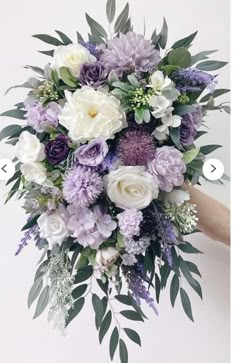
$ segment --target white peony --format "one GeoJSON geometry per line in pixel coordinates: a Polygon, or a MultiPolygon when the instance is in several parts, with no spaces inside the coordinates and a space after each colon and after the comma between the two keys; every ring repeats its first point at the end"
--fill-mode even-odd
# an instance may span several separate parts
{"type": "Polygon", "coordinates": [[[81,66],[85,63],[92,63],[96,61],[96,57],[95,57],[90,53],[88,49],[79,44],[68,44],[70,45],[63,46],[59,46],[55,49],[53,59],[51,66],[51,68],[56,69],[58,72],[61,67],[67,67],[74,76],[78,76],[81,66]]]}
{"type": "Polygon", "coordinates": [[[149,172],[145,171],[145,168],[141,166],[123,166],[116,170],[111,172],[104,177],[105,184],[108,196],[115,205],[123,209],[131,208],[135,208],[139,210],[147,207],[152,201],[158,197],[159,190],[157,185],[153,177],[149,172]]]}
{"type": "Polygon", "coordinates": [[[44,149],[44,145],[40,143],[39,139],[34,135],[30,133],[27,131],[23,131],[20,136],[18,141],[15,147],[15,155],[19,160],[20,162],[25,163],[30,163],[44,160],[45,156],[44,149]]]}
{"type": "Polygon", "coordinates": [[[150,105],[153,109],[152,114],[156,119],[161,118],[164,116],[168,108],[171,106],[172,102],[162,95],[155,95],[153,96],[152,96],[149,103],[150,105]]]}
{"type": "Polygon", "coordinates": [[[37,222],[39,227],[40,237],[47,240],[49,244],[49,246],[51,249],[53,245],[57,244],[61,245],[66,239],[69,235],[69,232],[67,227],[69,219],[67,210],[66,209],[62,204],[53,214],[44,213],[38,218],[37,222]]]}
{"type": "Polygon", "coordinates": [[[182,204],[190,199],[190,196],[188,192],[182,189],[174,189],[170,192],[166,193],[164,193],[163,200],[166,207],[170,207],[172,203],[178,206],[182,205],[182,204]]]}
{"type": "Polygon", "coordinates": [[[34,163],[22,164],[20,168],[20,169],[26,181],[30,182],[34,182],[40,185],[43,185],[47,178],[47,171],[45,167],[42,163],[38,162],[32,162],[34,163]]]}
{"type": "Polygon", "coordinates": [[[104,138],[105,140],[113,138],[115,134],[123,129],[126,125],[126,118],[120,107],[120,101],[110,94],[99,91],[87,86],[79,89],[72,94],[70,92],[66,92],[67,102],[65,105],[59,120],[61,124],[69,130],[69,137],[74,141],[83,143],[87,141],[90,141],[96,138],[104,138]]]}
{"type": "Polygon", "coordinates": [[[109,248],[102,249],[97,251],[96,258],[96,262],[99,269],[101,273],[107,272],[111,266],[115,263],[119,256],[119,253],[117,249],[113,247],[107,247],[109,248]]]}
{"type": "Polygon", "coordinates": [[[151,84],[149,85],[157,91],[161,91],[166,88],[170,86],[171,86],[172,82],[170,78],[164,76],[163,72],[159,71],[155,71],[150,78],[150,79],[151,84]]]}

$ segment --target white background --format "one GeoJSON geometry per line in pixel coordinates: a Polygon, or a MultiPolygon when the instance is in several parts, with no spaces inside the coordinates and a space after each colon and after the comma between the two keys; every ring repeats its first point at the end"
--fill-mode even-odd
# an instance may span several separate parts
{"type": "MultiPolygon", "coordinates": [[[[60,363],[76,361],[87,362],[109,362],[107,338],[102,349],[99,345],[94,324],[93,312],[89,303],[78,318],[71,324],[66,338],[62,337],[47,324],[45,317],[32,322],[32,312],[28,311],[26,306],[27,294],[32,282],[36,263],[39,256],[33,245],[28,246],[19,257],[13,257],[17,244],[21,237],[20,230],[26,219],[17,201],[10,202],[7,206],[3,206],[3,197],[6,192],[3,182],[0,182],[1,207],[0,211],[1,235],[0,251],[1,261],[0,266],[1,298],[0,360],[5,363],[21,362],[28,363],[60,363]]],[[[157,317],[148,309],[144,309],[151,319],[144,324],[134,324],[127,322],[127,326],[134,326],[142,337],[143,346],[141,350],[132,343],[129,344],[130,362],[140,363],[146,360],[152,363],[229,363],[229,248],[210,240],[200,233],[190,239],[205,255],[191,256],[191,260],[198,264],[203,277],[202,283],[204,298],[203,303],[194,293],[190,293],[195,321],[194,325],[186,318],[178,301],[174,311],[170,306],[168,289],[163,293],[159,309],[161,316],[157,317]]],[[[1,45],[1,96],[0,112],[11,108],[13,104],[23,100],[24,91],[16,90],[4,97],[4,90],[12,85],[23,83],[31,74],[20,66],[27,64],[42,66],[50,59],[35,52],[39,49],[51,49],[35,39],[29,37],[32,33],[52,33],[53,29],[61,30],[72,37],[77,29],[82,33],[86,33],[85,11],[105,25],[105,0],[88,0],[82,4],[77,1],[66,2],[50,0],[16,2],[9,0],[2,5],[2,18],[0,23],[1,45]]],[[[216,56],[217,60],[229,60],[229,2],[220,0],[194,1],[195,0],[163,1],[146,0],[144,1],[130,0],[134,23],[137,31],[143,32],[143,19],[145,15],[148,36],[155,27],[161,28],[163,14],[167,19],[170,31],[168,45],[198,29],[199,33],[192,49],[193,54],[201,50],[220,49],[216,56]]],[[[201,144],[222,144],[224,147],[213,154],[224,163],[226,171],[229,175],[229,118],[227,114],[214,112],[208,118],[208,125],[211,129],[210,134],[199,139],[201,144]]],[[[229,206],[229,184],[222,186],[203,183],[202,190],[229,206]]],[[[229,88],[229,67],[220,71],[219,88],[229,88]]],[[[0,144],[0,158],[12,158],[12,147],[0,144]]],[[[1,118],[1,128],[7,125],[10,120],[1,118]]],[[[220,97],[219,102],[227,100],[227,97],[220,97]]],[[[125,3],[118,0],[121,7],[125,3]]],[[[119,361],[116,357],[115,363],[119,361]]]]}

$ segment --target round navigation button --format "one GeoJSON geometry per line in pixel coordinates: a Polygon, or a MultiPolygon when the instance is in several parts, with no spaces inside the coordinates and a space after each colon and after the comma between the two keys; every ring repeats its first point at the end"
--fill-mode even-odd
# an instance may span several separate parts
{"type": "Polygon", "coordinates": [[[9,180],[14,174],[15,172],[15,166],[13,162],[11,160],[7,159],[0,159],[0,180],[5,181],[9,180]]]}
{"type": "Polygon", "coordinates": [[[219,179],[223,176],[224,172],[224,166],[222,162],[220,160],[216,159],[209,159],[205,161],[203,167],[203,173],[204,175],[208,180],[215,181],[219,179]]]}

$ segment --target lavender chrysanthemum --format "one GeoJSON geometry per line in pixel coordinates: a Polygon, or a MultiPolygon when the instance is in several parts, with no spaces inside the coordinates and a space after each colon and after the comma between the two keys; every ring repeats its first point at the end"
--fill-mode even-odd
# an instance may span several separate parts
{"type": "Polygon", "coordinates": [[[63,188],[63,192],[65,200],[69,203],[74,205],[78,207],[87,207],[96,201],[103,189],[103,183],[102,179],[97,172],[87,167],[83,166],[79,166],[74,169],[69,171],[65,178],[63,188]]]}
{"type": "Polygon", "coordinates": [[[171,77],[174,82],[175,82],[176,86],[177,89],[182,93],[186,93],[188,92],[193,93],[201,91],[206,87],[208,87],[213,94],[216,84],[216,76],[211,75],[200,70],[193,68],[188,68],[186,69],[179,70],[174,72],[171,77]]]}
{"type": "Polygon", "coordinates": [[[151,135],[144,131],[130,130],[132,131],[127,131],[120,141],[118,145],[118,156],[122,161],[125,166],[145,166],[151,160],[155,157],[155,153],[156,149],[154,141],[151,135]]]}
{"type": "Polygon", "coordinates": [[[132,208],[133,209],[128,209],[125,211],[117,215],[119,228],[120,228],[121,234],[127,238],[131,238],[134,236],[138,236],[140,233],[140,224],[143,219],[143,217],[142,212],[132,208]]]}
{"type": "Polygon", "coordinates": [[[174,186],[181,186],[184,181],[184,174],[186,170],[186,166],[182,158],[182,153],[178,150],[173,147],[167,146],[163,146],[156,150],[155,158],[148,164],[148,169],[150,173],[154,176],[158,184],[159,187],[162,191],[171,192],[174,186]]]}
{"type": "Polygon", "coordinates": [[[143,35],[139,35],[131,31],[126,34],[120,34],[120,36],[112,39],[108,41],[108,46],[101,55],[101,60],[110,70],[114,70],[120,76],[125,72],[133,73],[134,72],[146,72],[150,71],[156,67],[160,60],[159,51],[155,49],[155,47],[150,40],[146,40],[143,35]]]}

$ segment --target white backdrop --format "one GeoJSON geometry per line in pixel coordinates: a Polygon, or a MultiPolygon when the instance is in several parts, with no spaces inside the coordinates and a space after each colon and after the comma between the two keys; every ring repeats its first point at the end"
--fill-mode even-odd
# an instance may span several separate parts
{"type": "MultiPolygon", "coordinates": [[[[107,339],[101,349],[95,332],[93,312],[89,303],[78,318],[72,323],[66,338],[62,337],[47,324],[45,317],[32,322],[32,313],[27,310],[26,304],[27,294],[32,282],[35,266],[39,256],[33,245],[29,245],[18,258],[13,256],[21,236],[20,229],[25,222],[24,214],[16,200],[3,207],[3,197],[6,192],[3,182],[0,182],[1,207],[0,211],[1,241],[0,245],[1,317],[0,340],[1,344],[0,361],[7,363],[21,362],[28,363],[60,363],[76,361],[85,362],[109,362],[107,339]]],[[[219,243],[213,241],[198,233],[190,240],[205,254],[191,257],[198,265],[203,277],[202,283],[204,298],[203,303],[194,293],[190,293],[195,320],[194,325],[186,318],[178,301],[175,310],[170,307],[168,287],[161,298],[160,316],[156,317],[150,310],[144,309],[151,319],[144,324],[133,324],[142,337],[143,347],[140,351],[133,343],[129,343],[130,362],[140,363],[145,360],[151,363],[200,363],[229,363],[229,249],[219,243]]],[[[78,1],[42,0],[38,2],[30,0],[19,1],[9,0],[2,5],[0,26],[1,70],[0,112],[10,109],[14,103],[20,102],[25,92],[17,89],[4,98],[4,90],[12,85],[23,83],[31,73],[20,67],[26,64],[42,66],[47,62],[48,58],[35,52],[38,49],[48,49],[43,44],[29,35],[39,33],[52,33],[53,29],[58,29],[75,38],[75,32],[78,28],[82,33],[86,33],[85,11],[105,24],[105,0],[88,0],[82,3],[78,1]]],[[[194,54],[202,50],[219,49],[216,58],[222,60],[229,60],[229,1],[215,0],[198,1],[192,0],[167,1],[145,0],[130,0],[134,23],[137,31],[142,32],[144,14],[146,18],[147,33],[151,34],[154,28],[161,28],[163,14],[167,19],[170,31],[169,44],[199,29],[199,33],[193,48],[194,54]]],[[[225,147],[215,152],[214,157],[221,159],[225,166],[226,172],[229,173],[229,118],[227,114],[214,112],[208,118],[208,125],[211,129],[210,134],[201,138],[199,142],[203,144],[216,143],[225,147]]],[[[208,194],[229,205],[229,184],[222,186],[205,183],[202,188],[208,194]]],[[[220,71],[219,88],[229,88],[229,67],[220,71]]],[[[0,158],[12,158],[12,147],[0,144],[0,158]]],[[[11,120],[1,118],[1,128],[11,120]]],[[[124,1],[118,0],[119,6],[124,6],[124,1]]],[[[219,100],[227,100],[226,96],[219,100]]],[[[115,363],[120,361],[116,358],[115,363]]]]}

